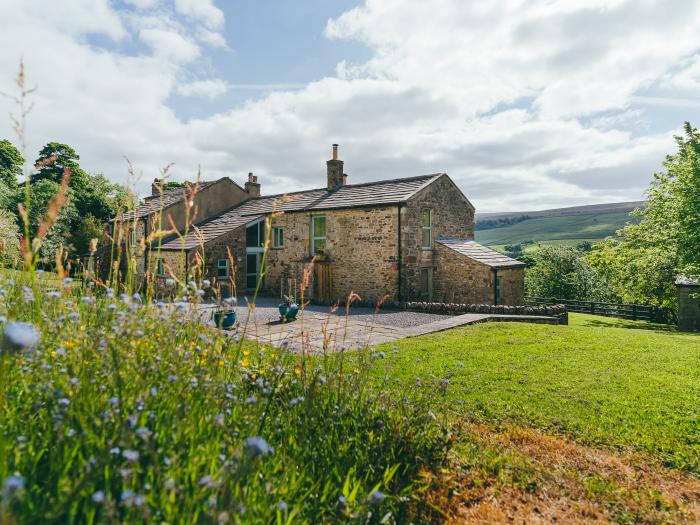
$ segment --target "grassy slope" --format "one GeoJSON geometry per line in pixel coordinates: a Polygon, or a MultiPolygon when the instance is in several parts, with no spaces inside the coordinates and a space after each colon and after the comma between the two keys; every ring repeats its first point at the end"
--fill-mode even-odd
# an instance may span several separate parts
{"type": "Polygon", "coordinates": [[[501,245],[518,243],[525,240],[542,241],[575,239],[582,240],[595,240],[614,235],[616,231],[630,221],[629,213],[625,212],[614,212],[612,213],[584,214],[568,216],[534,218],[506,227],[477,231],[476,236],[477,242],[487,245],[501,245]]]}
{"type": "Polygon", "coordinates": [[[609,446],[622,445],[649,452],[669,465],[700,474],[700,420],[696,409],[700,404],[700,336],[660,330],[648,325],[572,313],[570,326],[557,327],[528,324],[488,323],[400,341],[387,363],[398,386],[414,384],[417,378],[435,378],[450,377],[448,400],[450,411],[459,418],[466,415],[485,421],[510,421],[570,434],[579,442],[609,446]]]}

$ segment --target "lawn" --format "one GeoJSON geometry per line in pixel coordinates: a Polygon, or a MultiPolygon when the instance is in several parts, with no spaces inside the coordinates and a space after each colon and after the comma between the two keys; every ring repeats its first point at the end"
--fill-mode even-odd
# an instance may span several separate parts
{"type": "Polygon", "coordinates": [[[424,337],[403,340],[394,345],[386,365],[395,388],[404,389],[418,379],[449,379],[447,412],[454,421],[468,417],[471,421],[512,422],[571,437],[580,443],[606,447],[628,447],[649,453],[667,465],[700,475],[700,417],[696,408],[700,405],[700,336],[667,331],[663,325],[652,325],[572,313],[569,327],[513,323],[492,323],[470,326],[424,337]]]}

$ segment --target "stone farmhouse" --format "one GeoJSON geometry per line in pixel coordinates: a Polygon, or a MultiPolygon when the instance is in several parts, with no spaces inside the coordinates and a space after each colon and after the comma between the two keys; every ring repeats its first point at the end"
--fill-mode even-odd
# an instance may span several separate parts
{"type": "Polygon", "coordinates": [[[474,242],[474,207],[446,173],[441,173],[348,185],[343,161],[338,158],[338,146],[333,144],[332,160],[327,161],[327,185],[322,188],[285,194],[261,196],[258,178],[251,173],[243,188],[227,177],[214,181],[201,183],[195,196],[188,200],[182,188],[161,191],[159,179],[154,180],[152,196],[118,220],[135,222],[135,242],[147,238],[158,227],[167,229],[173,226],[182,233],[150,244],[139,261],[139,271],[162,287],[169,277],[178,277],[198,266],[203,274],[224,296],[254,290],[261,274],[261,292],[273,295],[300,295],[302,283],[306,283],[305,297],[324,304],[343,302],[352,291],[365,301],[377,302],[387,295],[394,301],[425,301],[515,305],[522,304],[524,292],[524,264],[474,242]],[[197,212],[189,232],[184,232],[188,213],[197,212]],[[304,281],[304,268],[311,268],[304,281]],[[266,238],[270,247],[264,256],[266,238]]]}

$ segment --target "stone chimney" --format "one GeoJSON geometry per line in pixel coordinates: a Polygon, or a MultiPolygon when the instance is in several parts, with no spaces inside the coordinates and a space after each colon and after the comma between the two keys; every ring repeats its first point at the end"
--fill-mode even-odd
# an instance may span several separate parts
{"type": "Polygon", "coordinates": [[[260,184],[258,183],[258,179],[251,171],[248,175],[248,180],[245,184],[245,190],[249,195],[252,198],[260,197],[261,192],[260,191],[260,184]]]}
{"type": "Polygon", "coordinates": [[[163,182],[162,180],[158,178],[154,178],[153,182],[152,183],[152,196],[155,196],[160,195],[163,182]]]}
{"type": "Polygon", "coordinates": [[[346,184],[346,175],[343,174],[343,168],[344,162],[338,159],[338,144],[332,144],[332,159],[327,161],[327,186],[328,190],[334,190],[346,184]]]}

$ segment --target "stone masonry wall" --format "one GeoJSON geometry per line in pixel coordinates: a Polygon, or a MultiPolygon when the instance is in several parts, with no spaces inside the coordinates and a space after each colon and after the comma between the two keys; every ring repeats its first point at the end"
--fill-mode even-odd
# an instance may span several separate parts
{"type": "MultiPolygon", "coordinates": [[[[386,294],[391,294],[393,299],[397,285],[397,208],[393,206],[359,209],[345,209],[314,212],[314,215],[322,215],[326,217],[327,238],[325,255],[331,263],[332,286],[332,299],[343,301],[352,290],[365,301],[378,301],[386,294]]],[[[301,285],[304,266],[311,260],[310,235],[311,213],[285,213],[274,218],[273,226],[282,226],[284,233],[284,248],[269,250],[265,287],[272,295],[279,295],[281,280],[287,277],[297,277],[297,285],[301,285]]],[[[310,295],[313,290],[308,290],[305,294],[310,295]]]]}
{"type": "Polygon", "coordinates": [[[407,301],[420,299],[421,291],[420,268],[433,268],[434,278],[438,269],[437,255],[434,241],[432,249],[422,249],[422,210],[429,207],[432,211],[433,239],[441,237],[455,237],[467,239],[474,239],[474,207],[468,202],[450,179],[445,176],[423,189],[401,208],[401,248],[402,252],[401,273],[401,299],[407,301]]]}
{"type": "MultiPolygon", "coordinates": [[[[437,268],[433,275],[433,301],[450,303],[485,304],[494,304],[495,294],[494,286],[495,280],[495,275],[492,268],[467,257],[441,244],[436,244],[437,268]]],[[[501,304],[515,306],[524,304],[524,268],[503,268],[497,270],[497,275],[501,277],[501,304]]]]}

